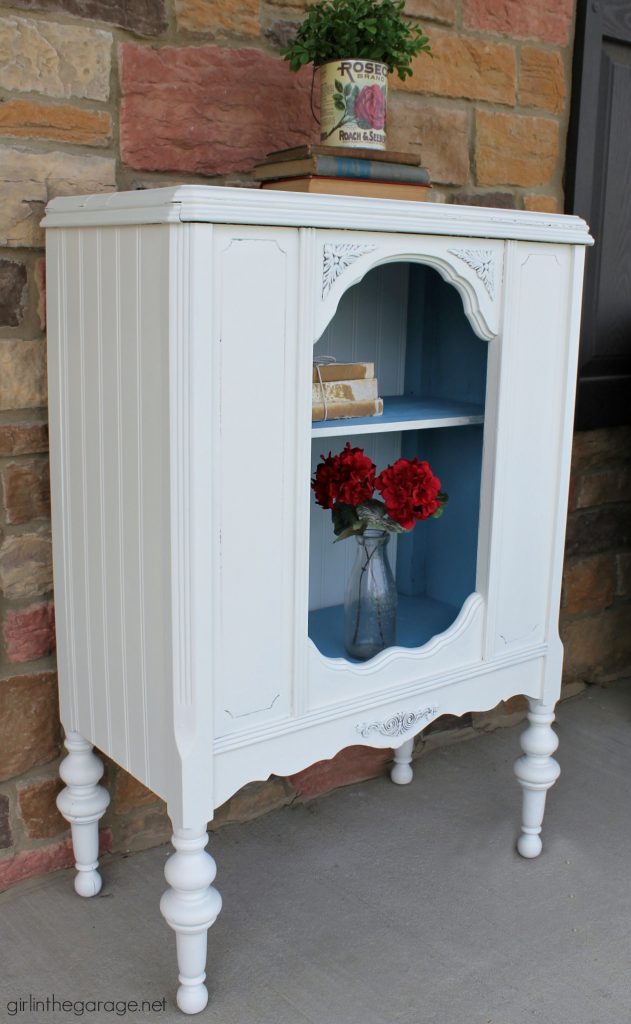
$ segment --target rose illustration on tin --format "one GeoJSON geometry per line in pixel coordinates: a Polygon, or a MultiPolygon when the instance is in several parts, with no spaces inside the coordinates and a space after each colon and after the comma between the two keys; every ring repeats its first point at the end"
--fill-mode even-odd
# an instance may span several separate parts
{"type": "Polygon", "coordinates": [[[386,103],[384,93],[379,85],[373,84],[363,88],[355,98],[354,103],[354,115],[359,127],[380,130],[384,129],[386,113],[386,103]]]}

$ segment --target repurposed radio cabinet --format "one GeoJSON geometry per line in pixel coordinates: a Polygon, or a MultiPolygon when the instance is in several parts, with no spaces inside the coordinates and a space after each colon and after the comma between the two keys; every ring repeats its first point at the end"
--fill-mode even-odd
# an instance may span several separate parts
{"type": "Polygon", "coordinates": [[[395,749],[393,781],[410,782],[413,737],[440,715],[487,709],[516,694],[528,695],[531,713],[515,770],[523,789],[522,856],[538,856],[546,791],[558,777],[552,714],[560,689],[562,654],[558,621],[584,252],[591,239],[582,220],[558,215],[189,185],[128,193],[54,199],[47,208],[49,372],[55,592],[62,719],[67,735],[59,808],[72,826],[79,895],[97,894],[98,822],[108,804],[93,743],[168,802],[175,852],[167,862],[162,912],[177,936],[180,1008],[192,1014],[205,1008],[206,933],[221,908],[205,831],[215,809],[247,782],[296,772],[355,743],[395,749]],[[399,592],[398,643],[363,664],[344,656],[341,603],[355,543],[334,544],[330,516],[314,505],[308,481],[322,452],[340,451],[347,439],[363,447],[380,468],[401,455],[427,458],[451,498],[444,515],[392,540],[390,554],[399,592]],[[380,418],[311,423],[313,353],[374,362],[386,408],[380,418]]]}

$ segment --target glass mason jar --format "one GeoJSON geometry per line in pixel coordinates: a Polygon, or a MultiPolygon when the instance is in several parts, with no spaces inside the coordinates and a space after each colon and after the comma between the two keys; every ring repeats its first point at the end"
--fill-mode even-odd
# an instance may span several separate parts
{"type": "Polygon", "coordinates": [[[396,636],[397,590],[386,550],[389,540],[388,532],[373,529],[356,538],[357,546],[357,556],[347,585],[344,604],[345,626],[345,647],[351,657],[361,660],[368,660],[384,649],[394,645],[396,636]]]}

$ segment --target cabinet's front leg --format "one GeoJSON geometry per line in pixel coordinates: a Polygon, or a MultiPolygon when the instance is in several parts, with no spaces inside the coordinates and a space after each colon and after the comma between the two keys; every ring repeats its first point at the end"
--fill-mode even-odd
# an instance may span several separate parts
{"type": "Polygon", "coordinates": [[[90,897],[99,893],[102,883],[101,876],[97,870],[98,864],[99,835],[98,824],[109,803],[109,795],[103,786],[97,785],[104,771],[102,761],[94,754],[92,745],[75,732],[69,732],[64,743],[69,753],[60,764],[60,776],[67,786],[57,796],[57,805],[60,812],[71,825],[72,840],[77,872],[74,883],[75,891],[81,896],[90,897]]]}
{"type": "Polygon", "coordinates": [[[404,785],[412,782],[413,778],[413,770],[411,766],[414,746],[414,738],[406,741],[394,751],[394,762],[390,774],[391,781],[397,784],[404,785]]]}
{"type": "Polygon", "coordinates": [[[547,791],[559,777],[560,767],[552,755],[558,747],[558,738],[551,727],[554,720],[554,707],[544,705],[542,701],[529,699],[529,725],[520,738],[524,755],[515,762],[514,771],[523,789],[522,833],[517,842],[517,850],[524,858],[533,858],[541,854],[542,842],[540,836],[547,791]]]}
{"type": "Polygon", "coordinates": [[[211,886],[216,874],[216,864],[205,848],[208,837],[205,825],[199,830],[174,828],[172,842],[176,852],[166,861],[165,878],[171,887],[161,896],[160,909],[167,922],[176,933],[177,953],[180,985],[177,992],[177,1004],[184,1013],[193,1014],[203,1011],[208,1001],[208,992],[204,983],[206,975],[207,931],[220,913],[222,902],[219,893],[211,886]]]}

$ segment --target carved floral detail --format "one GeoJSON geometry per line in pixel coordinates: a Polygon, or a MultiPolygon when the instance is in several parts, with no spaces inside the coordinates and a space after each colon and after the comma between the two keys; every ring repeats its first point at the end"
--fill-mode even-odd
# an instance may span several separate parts
{"type": "Polygon", "coordinates": [[[323,263],[322,298],[326,297],[335,282],[345,270],[361,256],[373,251],[377,246],[349,243],[325,243],[323,249],[323,263]]]}
{"type": "Polygon", "coordinates": [[[495,260],[493,251],[489,249],[478,249],[465,248],[461,249],[451,249],[448,251],[464,262],[472,269],[483,284],[491,300],[495,299],[495,260]]]}
{"type": "Polygon", "coordinates": [[[421,722],[428,722],[430,718],[435,717],[439,710],[437,706],[431,706],[417,712],[399,712],[384,721],[378,721],[370,723],[361,723],[355,727],[362,737],[366,738],[373,732],[389,738],[399,737],[410,731],[421,722]]]}

